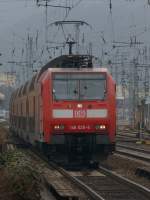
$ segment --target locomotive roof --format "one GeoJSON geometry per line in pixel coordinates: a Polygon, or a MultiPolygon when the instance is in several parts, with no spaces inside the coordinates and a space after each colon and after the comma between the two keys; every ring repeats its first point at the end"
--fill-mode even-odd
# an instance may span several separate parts
{"type": "Polygon", "coordinates": [[[48,63],[37,73],[33,76],[31,80],[27,81],[23,86],[21,86],[13,96],[15,96],[25,95],[28,89],[30,91],[35,88],[34,87],[35,82],[37,82],[43,73],[48,70],[50,72],[108,72],[106,68],[97,68],[93,67],[92,61],[92,57],[88,55],[63,55],[54,59],[48,63]]]}
{"type": "Polygon", "coordinates": [[[69,68],[89,68],[93,67],[92,62],[92,57],[89,55],[63,55],[61,56],[60,56],[54,59],[44,66],[43,69],[48,67],[49,68],[68,68],[69,65],[69,68]]]}
{"type": "Polygon", "coordinates": [[[39,76],[39,78],[41,74],[49,68],[64,68],[62,69],[69,68],[92,68],[93,66],[92,61],[92,57],[89,55],[63,55],[61,56],[60,56],[54,59],[48,63],[43,67],[42,68],[40,71],[39,76]]]}

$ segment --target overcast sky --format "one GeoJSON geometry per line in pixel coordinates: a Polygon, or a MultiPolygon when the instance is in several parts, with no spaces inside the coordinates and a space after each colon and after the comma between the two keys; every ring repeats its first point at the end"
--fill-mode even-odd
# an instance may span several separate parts
{"type": "MultiPolygon", "coordinates": [[[[130,37],[133,35],[137,35],[137,39],[149,45],[150,41],[150,7],[147,2],[149,0],[112,0],[112,14],[110,13],[109,8],[109,0],[83,0],[78,6],[72,9],[67,19],[70,20],[84,20],[93,26],[93,30],[85,29],[89,35],[87,36],[88,42],[93,42],[93,48],[98,49],[94,52],[100,53],[101,49],[101,45],[110,44],[107,47],[112,45],[112,41],[130,41],[130,37]],[[104,44],[103,38],[106,43],[104,44]]],[[[3,69],[7,69],[11,66],[5,64],[12,59],[12,50],[15,49],[14,57],[13,60],[17,59],[21,57],[21,49],[24,48],[26,40],[28,34],[32,35],[35,38],[38,30],[39,38],[39,49],[41,49],[44,44],[45,11],[43,7],[37,7],[34,0],[0,0],[0,50],[3,54],[3,57],[0,59],[4,62],[3,69]]],[[[62,20],[65,13],[64,9],[49,8],[48,13],[48,22],[49,24],[57,20],[62,20]]],[[[49,38],[51,39],[55,32],[52,26],[49,29],[49,38]]],[[[58,0],[55,2],[63,2],[58,0]]],[[[76,0],[72,1],[75,2],[79,2],[76,0]]]]}

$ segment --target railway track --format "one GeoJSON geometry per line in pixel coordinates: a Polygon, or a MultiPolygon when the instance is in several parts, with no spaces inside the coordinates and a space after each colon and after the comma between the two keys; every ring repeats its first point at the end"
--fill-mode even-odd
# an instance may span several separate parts
{"type": "Polygon", "coordinates": [[[132,131],[134,132],[130,131],[117,131],[116,138],[119,139],[129,139],[134,140],[138,139],[137,137],[137,133],[139,132],[132,131]]]}
{"type": "Polygon", "coordinates": [[[139,132],[133,132],[129,131],[131,132],[119,132],[118,131],[117,136],[126,136],[132,138],[136,138],[138,133],[139,132]]]}
{"type": "Polygon", "coordinates": [[[132,147],[128,145],[121,144],[117,144],[116,153],[119,154],[125,155],[131,157],[144,161],[149,162],[150,164],[150,151],[143,149],[135,147],[132,147]]]}
{"type": "MultiPolygon", "coordinates": [[[[97,170],[93,172],[88,170],[84,171],[69,171],[57,166],[57,165],[53,163],[48,161],[44,156],[34,151],[32,152],[42,160],[47,163],[50,168],[54,170],[51,171],[52,174],[55,170],[56,171],[62,175],[61,180],[63,180],[63,177],[69,181],[81,190],[86,193],[87,197],[89,197],[85,199],[98,200],[131,200],[149,200],[150,198],[150,190],[125,178],[124,178],[109,170],[103,167],[101,167],[97,170]]],[[[60,198],[60,194],[55,196],[59,199],[72,200],[76,200],[81,199],[79,194],[73,194],[73,196],[70,195],[71,193],[69,195],[65,195],[64,194],[65,198],[60,198]]],[[[68,183],[66,183],[61,187],[61,191],[62,193],[62,188],[63,186],[63,193],[68,192],[68,183]]],[[[58,187],[55,188],[55,194],[61,192],[56,190],[60,187],[58,187]]],[[[49,186],[52,187],[53,183],[49,186]]],[[[47,184],[51,184],[48,181],[47,184]]],[[[57,187],[59,184],[57,181],[57,187]]],[[[60,184],[61,186],[61,181],[60,184]]]]}
{"type": "Polygon", "coordinates": [[[135,131],[130,130],[126,131],[118,131],[116,137],[117,135],[117,139],[120,140],[134,141],[138,141],[139,139],[150,140],[150,134],[147,133],[143,131],[144,132],[139,133],[139,131],[137,130],[135,131]]]}
{"type": "Polygon", "coordinates": [[[137,199],[144,200],[148,200],[150,197],[150,190],[146,189],[146,188],[134,183],[134,182],[128,180],[102,167],[100,167],[100,169],[95,171],[94,173],[86,171],[87,172],[70,172],[56,166],[55,165],[55,169],[56,169],[75,184],[87,193],[91,199],[96,200],[128,200],[139,200],[137,199]]]}
{"type": "MultiPolygon", "coordinates": [[[[50,162],[46,159],[44,157],[44,161],[46,161],[50,167],[54,169],[54,171],[57,171],[67,179],[70,181],[87,194],[88,198],[88,199],[97,200],[127,200],[149,200],[150,198],[150,190],[125,178],[124,178],[109,170],[103,167],[101,167],[97,170],[93,171],[86,170],[82,171],[70,171],[58,166],[54,163],[50,162]]],[[[76,198],[74,195],[73,197],[69,196],[68,200],[73,199],[80,199],[80,196],[77,195],[76,198]]],[[[57,193],[57,189],[55,187],[55,193],[57,193]]],[[[59,184],[58,182],[57,185],[59,184]]]]}
{"type": "Polygon", "coordinates": [[[99,172],[100,174],[96,176],[89,176],[91,175],[84,176],[86,175],[80,176],[76,176],[76,178],[80,180],[82,184],[82,187],[88,189],[87,186],[91,189],[89,191],[92,198],[100,200],[100,199],[107,200],[118,200],[116,199],[122,200],[129,199],[127,200],[134,199],[149,199],[150,197],[150,191],[147,190],[147,189],[139,187],[140,186],[133,183],[128,181],[128,180],[118,176],[114,173],[114,174],[109,170],[106,169],[102,167],[101,166],[97,173],[99,172]]]}

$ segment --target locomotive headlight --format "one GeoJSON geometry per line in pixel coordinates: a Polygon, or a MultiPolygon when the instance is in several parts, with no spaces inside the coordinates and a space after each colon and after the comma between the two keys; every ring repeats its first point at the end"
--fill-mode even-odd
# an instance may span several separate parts
{"type": "Polygon", "coordinates": [[[59,129],[59,125],[55,125],[54,128],[55,130],[59,129]]]}
{"type": "Polygon", "coordinates": [[[77,108],[82,108],[84,106],[81,104],[77,104],[77,108]]]}
{"type": "Polygon", "coordinates": [[[106,128],[106,126],[104,125],[100,125],[100,129],[103,130],[107,129],[106,128]]]}
{"type": "Polygon", "coordinates": [[[64,125],[54,125],[54,129],[57,130],[64,130],[64,125]]]}
{"type": "Polygon", "coordinates": [[[105,130],[106,129],[106,125],[96,125],[95,128],[97,130],[105,130]]]}

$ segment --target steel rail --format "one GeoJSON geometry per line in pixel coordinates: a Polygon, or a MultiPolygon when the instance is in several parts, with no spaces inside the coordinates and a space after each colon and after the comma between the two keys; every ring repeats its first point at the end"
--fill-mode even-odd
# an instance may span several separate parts
{"type": "MultiPolygon", "coordinates": [[[[51,162],[42,154],[34,148],[35,149],[30,149],[33,153],[48,164],[48,166],[55,169],[59,172],[70,181],[74,184],[80,189],[86,193],[91,199],[96,200],[106,200],[107,198],[108,197],[104,198],[106,197],[101,196],[101,192],[100,195],[98,192],[94,190],[89,186],[88,187],[88,183],[84,183],[84,180],[80,180],[79,178],[75,176],[70,174],[69,172],[55,164],[56,163],[51,162]]],[[[150,190],[145,187],[138,184],[123,177],[119,175],[112,171],[100,166],[99,170],[101,170],[101,174],[102,173],[107,176],[112,178],[112,180],[115,179],[121,184],[124,184],[128,186],[134,190],[135,190],[138,192],[143,193],[141,194],[147,198],[145,199],[150,199],[150,190]]],[[[108,190],[112,189],[108,187],[108,190]]],[[[105,183],[106,182],[102,183],[105,184],[105,183]]],[[[112,192],[113,194],[113,191],[112,192]]]]}
{"type": "MultiPolygon", "coordinates": [[[[106,200],[107,198],[107,197],[105,198],[100,194],[85,183],[83,182],[85,181],[81,180],[75,176],[70,174],[69,171],[67,171],[61,167],[60,167],[56,164],[52,162],[48,161],[48,159],[40,153],[34,150],[35,151],[31,151],[37,156],[40,157],[41,160],[45,161],[48,165],[50,167],[56,170],[60,173],[67,179],[77,186],[80,189],[86,193],[91,199],[96,200],[106,200]]],[[[100,166],[98,170],[96,170],[102,173],[108,177],[112,178],[112,179],[117,181],[119,184],[123,184],[127,186],[133,190],[134,191],[142,193],[143,197],[147,198],[145,199],[150,199],[150,190],[147,188],[125,178],[118,174],[101,166],[100,166]]],[[[109,188],[108,188],[109,190],[111,189],[109,188]]]]}
{"type": "MultiPolygon", "coordinates": [[[[121,184],[123,184],[131,188],[137,192],[143,193],[141,194],[148,199],[150,199],[150,190],[147,188],[136,183],[135,182],[123,177],[112,171],[100,166],[98,171],[99,171],[105,175],[114,179],[121,184]]],[[[89,195],[92,199],[97,200],[105,200],[105,198],[104,198],[99,194],[91,188],[81,180],[80,180],[74,176],[73,176],[67,171],[62,168],[59,167],[53,163],[50,163],[50,165],[60,172],[63,175],[69,180],[73,182],[76,186],[80,188],[89,195]]]]}
{"type": "Polygon", "coordinates": [[[141,149],[136,147],[132,147],[127,145],[121,144],[116,144],[116,148],[117,147],[123,148],[131,150],[136,151],[147,154],[150,154],[150,150],[141,149]]]}
{"type": "Polygon", "coordinates": [[[73,176],[68,172],[62,168],[59,167],[55,164],[50,162],[49,164],[57,170],[69,180],[70,180],[78,187],[79,187],[85,192],[94,200],[105,200],[102,196],[98,194],[92,189],[77,178],[73,176]]]}
{"type": "Polygon", "coordinates": [[[149,165],[150,161],[150,158],[148,158],[138,155],[133,154],[135,153],[120,151],[122,150],[116,150],[115,152],[116,156],[118,154],[119,155],[123,155],[128,157],[131,158],[138,159],[136,160],[147,162],[149,165]]]}
{"type": "MultiPolygon", "coordinates": [[[[81,189],[85,192],[94,200],[106,200],[102,196],[95,191],[82,181],[77,178],[74,176],[73,176],[67,171],[62,168],[57,166],[55,163],[49,162],[47,163],[52,167],[57,170],[69,180],[73,182],[77,187],[81,189]]],[[[117,180],[119,182],[124,184],[128,186],[134,190],[135,190],[141,193],[146,197],[149,199],[150,197],[150,191],[149,189],[126,178],[122,177],[123,176],[116,174],[118,173],[112,172],[112,171],[100,166],[99,168],[101,171],[101,172],[110,177],[117,180]]]]}
{"type": "MultiPolygon", "coordinates": [[[[74,175],[72,175],[66,170],[54,163],[49,161],[47,157],[46,157],[34,148],[30,148],[31,152],[32,152],[42,160],[46,162],[47,163],[49,167],[53,168],[59,172],[70,181],[74,184],[80,189],[86,193],[91,199],[96,200],[106,200],[107,198],[106,196],[106,198],[103,196],[97,191],[96,191],[89,186],[88,187],[88,183],[85,183],[84,180],[82,180],[74,175]]],[[[149,189],[123,177],[112,171],[100,166],[98,171],[99,171],[105,175],[113,180],[115,180],[120,184],[125,185],[132,189],[134,191],[138,193],[141,193],[145,199],[150,199],[150,191],[149,189]]],[[[112,189],[108,187],[108,190],[112,192],[112,193],[114,192],[110,190],[112,189]]],[[[105,185],[105,180],[103,184],[105,185]]]]}
{"type": "Polygon", "coordinates": [[[113,178],[114,180],[115,178],[118,182],[123,183],[128,186],[134,190],[135,190],[141,193],[149,199],[150,199],[150,189],[147,188],[126,178],[118,174],[117,173],[107,169],[102,166],[101,167],[100,165],[99,170],[102,172],[106,175],[107,175],[113,178]]]}
{"type": "Polygon", "coordinates": [[[146,163],[150,163],[150,156],[148,154],[150,153],[145,154],[145,155],[144,157],[144,153],[140,152],[138,153],[143,153],[141,155],[137,153],[139,152],[137,151],[136,153],[136,150],[132,150],[121,147],[118,147],[123,149],[116,149],[115,153],[120,155],[124,155],[128,157],[137,159],[143,161],[148,162],[146,163]]]}
{"type": "Polygon", "coordinates": [[[31,152],[32,152],[42,160],[48,164],[48,166],[56,170],[62,174],[63,176],[73,183],[80,189],[84,192],[91,198],[94,200],[106,200],[103,197],[98,194],[92,189],[77,178],[71,175],[71,174],[61,167],[60,167],[56,164],[52,162],[49,161],[44,155],[39,152],[34,148],[32,148],[31,150],[30,148],[31,152]]]}

